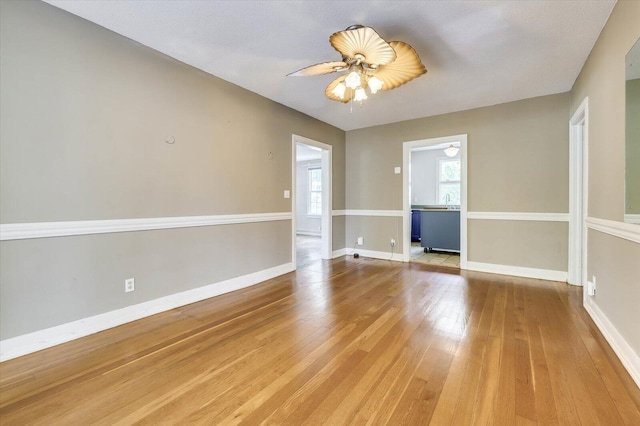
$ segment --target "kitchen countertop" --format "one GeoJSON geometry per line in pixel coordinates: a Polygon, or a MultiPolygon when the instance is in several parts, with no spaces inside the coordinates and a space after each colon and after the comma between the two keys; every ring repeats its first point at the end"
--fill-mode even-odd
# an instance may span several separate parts
{"type": "Polygon", "coordinates": [[[448,208],[444,206],[415,206],[417,207],[412,206],[410,210],[429,211],[448,211],[459,212],[460,208],[459,207],[455,208],[448,208]]]}

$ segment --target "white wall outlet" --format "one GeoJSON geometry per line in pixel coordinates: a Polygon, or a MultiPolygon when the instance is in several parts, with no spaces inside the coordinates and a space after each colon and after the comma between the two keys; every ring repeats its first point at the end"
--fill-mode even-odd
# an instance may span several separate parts
{"type": "Polygon", "coordinates": [[[361,245],[359,246],[363,245],[363,237],[357,237],[357,245],[361,245]]]}
{"type": "Polygon", "coordinates": [[[592,281],[588,281],[587,284],[587,292],[589,296],[595,296],[596,294],[596,279],[595,275],[593,276],[592,277],[592,281]]]}
{"type": "Polygon", "coordinates": [[[396,242],[395,239],[392,238],[390,242],[391,247],[395,247],[396,242]]]}
{"type": "Polygon", "coordinates": [[[290,190],[284,190],[284,198],[286,199],[290,198],[290,190]]]}
{"type": "Polygon", "coordinates": [[[130,278],[125,280],[125,292],[133,292],[135,289],[135,283],[134,278],[130,278]]]}
{"type": "Polygon", "coordinates": [[[401,172],[401,167],[395,167],[394,169],[394,173],[396,174],[400,174],[401,172]]]}

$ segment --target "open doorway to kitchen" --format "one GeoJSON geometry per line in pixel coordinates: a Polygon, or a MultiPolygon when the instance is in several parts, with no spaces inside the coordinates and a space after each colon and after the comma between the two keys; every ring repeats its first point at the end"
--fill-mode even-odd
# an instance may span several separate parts
{"type": "Polygon", "coordinates": [[[452,136],[407,142],[403,143],[403,218],[403,260],[466,269],[467,249],[466,218],[467,214],[466,197],[467,163],[466,159],[467,135],[452,136]]]}
{"type": "Polygon", "coordinates": [[[332,259],[331,226],[331,168],[332,146],[297,135],[293,135],[292,146],[292,156],[293,160],[292,173],[293,188],[292,205],[292,246],[293,262],[296,268],[308,265],[321,259],[332,259]]]}

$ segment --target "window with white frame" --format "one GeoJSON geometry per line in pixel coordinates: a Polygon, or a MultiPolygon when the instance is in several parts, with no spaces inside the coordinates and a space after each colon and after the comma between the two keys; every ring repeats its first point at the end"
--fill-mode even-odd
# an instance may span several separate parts
{"type": "Polygon", "coordinates": [[[460,163],[460,159],[446,158],[439,159],[438,176],[438,204],[445,205],[461,205],[460,186],[460,178],[461,174],[460,163]]]}
{"type": "Polygon", "coordinates": [[[321,216],[322,212],[322,170],[318,167],[312,167],[308,169],[308,180],[309,184],[308,197],[308,205],[307,214],[310,216],[321,216]]]}

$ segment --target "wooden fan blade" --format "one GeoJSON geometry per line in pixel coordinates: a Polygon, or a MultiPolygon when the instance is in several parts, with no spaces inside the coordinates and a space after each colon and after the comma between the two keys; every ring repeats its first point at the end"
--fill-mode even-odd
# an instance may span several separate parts
{"type": "Polygon", "coordinates": [[[325,62],[313,65],[312,65],[291,73],[286,76],[310,76],[327,74],[346,69],[349,66],[344,62],[325,62]]]}
{"type": "Polygon", "coordinates": [[[334,33],[330,38],[331,45],[346,58],[355,58],[357,53],[365,57],[363,61],[369,64],[384,65],[393,62],[396,58],[396,54],[393,48],[386,41],[381,38],[373,28],[369,27],[358,27],[360,28],[350,29],[334,33]]]}
{"type": "Polygon", "coordinates": [[[419,57],[413,48],[409,45],[403,42],[397,41],[393,41],[389,43],[396,52],[397,58],[394,62],[380,67],[373,75],[384,83],[381,90],[390,90],[398,87],[427,72],[426,68],[421,62],[419,57]]]}
{"type": "Polygon", "coordinates": [[[352,97],[353,93],[352,89],[347,87],[344,94],[344,98],[340,98],[332,93],[333,89],[340,83],[343,83],[346,77],[347,76],[343,75],[334,80],[329,84],[325,90],[326,97],[332,100],[344,103],[346,103],[350,101],[352,97]]]}

